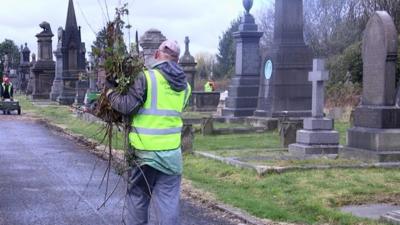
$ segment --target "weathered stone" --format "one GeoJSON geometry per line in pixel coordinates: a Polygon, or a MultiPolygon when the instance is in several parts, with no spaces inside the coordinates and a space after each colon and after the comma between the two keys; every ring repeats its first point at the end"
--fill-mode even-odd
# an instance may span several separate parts
{"type": "Polygon", "coordinates": [[[297,133],[297,143],[303,144],[314,145],[338,145],[339,143],[339,134],[337,131],[327,130],[320,130],[316,131],[306,130],[299,130],[297,133]]]}
{"type": "Polygon", "coordinates": [[[26,93],[29,80],[30,72],[30,51],[27,45],[27,43],[25,43],[25,47],[23,48],[21,45],[21,57],[20,64],[18,70],[18,81],[19,85],[18,86],[20,91],[26,93]]]}
{"type": "Polygon", "coordinates": [[[297,117],[310,116],[312,87],[307,78],[307,74],[312,68],[312,50],[305,44],[303,36],[303,0],[281,0],[275,2],[275,18],[273,48],[269,54],[265,57],[263,74],[260,78],[259,100],[257,109],[255,116],[279,117],[284,113],[291,117],[297,117]]]}
{"type": "Polygon", "coordinates": [[[318,59],[313,59],[313,70],[309,74],[309,79],[312,83],[312,116],[314,117],[304,119],[304,129],[297,132],[296,142],[297,143],[289,146],[289,152],[294,155],[299,155],[303,156],[310,155],[314,155],[337,154],[341,146],[339,146],[339,133],[333,130],[333,120],[324,117],[323,108],[324,110],[324,81],[329,80],[329,72],[325,70],[324,60],[318,59]]]}
{"type": "Polygon", "coordinates": [[[140,46],[142,47],[143,51],[143,55],[145,60],[145,64],[146,66],[150,66],[154,64],[156,62],[154,58],[154,54],[161,44],[163,42],[167,39],[166,38],[159,30],[155,29],[151,29],[147,31],[146,31],[142,37],[140,39],[140,46]]]}
{"type": "Polygon", "coordinates": [[[364,32],[362,57],[363,57],[363,87],[362,105],[386,106],[395,104],[395,88],[396,82],[395,78],[397,54],[397,33],[395,25],[392,19],[387,12],[381,11],[377,11],[370,19],[364,32]]]}
{"type": "Polygon", "coordinates": [[[52,37],[54,36],[51,30],[50,25],[46,22],[41,22],[40,27],[44,30],[35,36],[38,38],[38,60],[34,64],[31,70],[33,74],[32,95],[32,99],[49,99],[51,89],[51,85],[53,82],[55,74],[55,64],[52,58],[52,37]]]}
{"type": "Polygon", "coordinates": [[[79,78],[79,74],[86,72],[86,61],[85,56],[86,52],[85,45],[81,40],[81,31],[77,24],[73,2],[74,1],[70,0],[69,1],[67,16],[65,28],[62,32],[60,30],[61,41],[62,45],[61,49],[62,59],[62,77],[63,87],[60,95],[57,99],[58,102],[63,105],[70,105],[74,103],[76,94],[76,83],[79,78]]]}
{"type": "Polygon", "coordinates": [[[214,119],[212,118],[203,118],[201,126],[201,129],[202,135],[212,135],[214,130],[213,125],[214,119]]]}
{"type": "Polygon", "coordinates": [[[194,111],[207,112],[211,112],[216,111],[219,103],[220,97],[220,93],[218,92],[192,92],[193,104],[193,109],[194,111]]]}
{"type": "MultiPolygon", "coordinates": [[[[190,54],[189,48],[189,44],[190,42],[189,37],[186,37],[185,40],[185,51],[184,55],[180,58],[179,63],[180,65],[183,69],[185,73],[187,80],[191,86],[192,90],[193,91],[195,87],[195,82],[196,66],[197,64],[194,57],[190,54]]],[[[193,106],[193,96],[191,96],[189,100],[189,106],[193,106]]]]}
{"type": "Polygon", "coordinates": [[[235,75],[231,82],[225,107],[222,111],[223,116],[241,117],[246,116],[252,116],[257,106],[259,83],[260,53],[259,41],[263,34],[262,32],[258,32],[258,27],[255,23],[254,17],[249,12],[252,5],[245,3],[247,12],[243,15],[241,23],[239,27],[239,31],[233,34],[236,41],[236,52],[235,71],[235,75]],[[241,101],[249,101],[250,105],[243,106],[235,103],[241,101]]]}
{"type": "Polygon", "coordinates": [[[329,78],[329,72],[325,70],[325,61],[321,59],[314,59],[313,62],[313,71],[309,73],[309,81],[313,82],[312,91],[312,116],[315,117],[320,118],[324,117],[324,97],[325,99],[324,92],[324,81],[328,80],[329,78]]]}
{"type": "Polygon", "coordinates": [[[84,101],[85,95],[89,87],[89,81],[85,80],[80,80],[76,81],[76,94],[74,102],[75,105],[79,106],[84,104],[84,101]]]}
{"type": "Polygon", "coordinates": [[[182,152],[191,153],[193,152],[193,147],[194,133],[193,129],[192,124],[184,124],[182,130],[182,145],[181,143],[182,152]]]}
{"type": "Polygon", "coordinates": [[[54,55],[56,58],[55,76],[52,87],[50,95],[50,99],[55,102],[57,99],[61,94],[63,87],[62,75],[63,67],[62,54],[61,50],[62,46],[62,39],[63,29],[59,26],[58,33],[58,39],[57,48],[55,52],[54,50],[54,55]]]}
{"type": "Polygon", "coordinates": [[[400,128],[400,111],[398,107],[392,107],[360,106],[355,110],[354,115],[354,126],[359,127],[375,128],[382,129],[389,129],[400,128]]]}
{"type": "Polygon", "coordinates": [[[303,128],[306,130],[332,130],[333,128],[333,121],[332,119],[322,118],[305,118],[303,124],[303,128]]]}
{"type": "Polygon", "coordinates": [[[365,30],[363,40],[363,50],[362,54],[363,60],[363,93],[361,105],[357,107],[354,113],[354,127],[348,130],[347,139],[348,139],[347,152],[353,151],[381,161],[400,161],[400,108],[395,105],[395,97],[396,93],[395,86],[395,74],[397,55],[397,32],[393,20],[386,11],[377,11],[370,19],[365,30]]]}
{"type": "Polygon", "coordinates": [[[338,148],[337,144],[333,145],[313,145],[296,143],[290,145],[289,152],[291,155],[305,157],[303,156],[312,155],[337,155],[338,153],[338,148]]]}
{"type": "Polygon", "coordinates": [[[281,120],[278,125],[279,127],[280,138],[281,146],[285,148],[289,146],[291,144],[296,143],[296,134],[299,129],[301,129],[302,125],[302,121],[298,120],[281,120]]]}

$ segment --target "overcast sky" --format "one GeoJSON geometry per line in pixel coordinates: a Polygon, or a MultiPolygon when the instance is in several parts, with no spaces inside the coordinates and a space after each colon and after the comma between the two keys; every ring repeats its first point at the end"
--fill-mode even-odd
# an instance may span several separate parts
{"type": "MultiPolygon", "coordinates": [[[[130,11],[130,22],[134,28],[138,30],[140,35],[150,28],[156,28],[162,31],[165,36],[169,39],[177,40],[183,47],[183,41],[185,36],[189,36],[191,40],[191,46],[190,48],[192,55],[201,52],[207,52],[216,53],[217,51],[219,37],[223,31],[227,29],[231,21],[244,12],[241,0],[74,0],[75,9],[78,23],[82,28],[82,39],[86,44],[87,50],[90,51],[90,46],[95,38],[95,32],[99,31],[106,21],[106,1],[110,17],[112,18],[114,14],[114,8],[121,2],[128,2],[130,11]]],[[[42,29],[37,25],[43,21],[49,22],[55,36],[53,39],[53,50],[54,50],[57,38],[57,30],[60,26],[64,27],[66,19],[68,0],[0,0],[1,5],[0,16],[0,42],[6,38],[14,40],[18,46],[26,42],[31,51],[37,53],[37,40],[35,36],[42,29]]],[[[252,11],[254,13],[260,10],[272,0],[254,0],[254,5],[252,11]]],[[[132,37],[135,35],[132,30],[132,37]]]]}

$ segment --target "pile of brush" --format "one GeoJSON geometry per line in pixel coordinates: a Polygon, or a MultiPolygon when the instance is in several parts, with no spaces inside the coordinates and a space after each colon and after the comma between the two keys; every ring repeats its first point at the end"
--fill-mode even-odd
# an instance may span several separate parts
{"type": "MultiPolygon", "coordinates": [[[[104,49],[93,49],[93,54],[98,58],[103,60],[103,65],[106,75],[106,79],[116,83],[116,91],[122,94],[127,92],[140,72],[142,72],[144,68],[144,64],[139,55],[138,48],[132,48],[128,49],[124,41],[123,35],[122,31],[125,23],[122,19],[122,17],[129,14],[125,4],[123,7],[116,9],[116,16],[114,20],[107,23],[106,30],[106,44],[104,49]]],[[[113,123],[119,125],[122,121],[122,115],[118,112],[112,109],[111,105],[107,98],[106,94],[107,90],[103,89],[96,108],[94,112],[95,115],[107,123],[113,123]]]]}

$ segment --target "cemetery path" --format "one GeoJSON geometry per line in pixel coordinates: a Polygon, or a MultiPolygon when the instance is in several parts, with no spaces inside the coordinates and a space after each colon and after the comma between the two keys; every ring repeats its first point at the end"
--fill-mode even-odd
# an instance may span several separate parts
{"type": "MultiPolygon", "coordinates": [[[[114,194],[104,208],[96,209],[103,203],[105,191],[105,185],[99,188],[106,166],[106,162],[89,153],[84,147],[67,138],[52,132],[43,126],[32,121],[21,119],[14,116],[1,116],[0,121],[0,173],[0,225],[19,225],[82,224],[86,225],[115,224],[121,224],[121,216],[124,202],[125,188],[123,182],[114,170],[110,175],[110,190],[120,179],[120,184],[114,194]],[[88,183],[92,171],[94,171],[91,181],[88,183]]],[[[187,198],[182,198],[181,205],[182,225],[233,225],[238,223],[225,217],[187,198]]]]}

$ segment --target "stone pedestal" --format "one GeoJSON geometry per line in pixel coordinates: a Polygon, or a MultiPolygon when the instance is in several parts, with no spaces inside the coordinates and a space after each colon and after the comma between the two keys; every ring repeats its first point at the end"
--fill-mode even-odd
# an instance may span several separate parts
{"type": "Polygon", "coordinates": [[[89,88],[89,81],[84,81],[78,80],[80,81],[76,81],[76,93],[75,97],[74,104],[79,106],[84,104],[84,100],[85,96],[86,93],[89,88]]]}
{"type": "Polygon", "coordinates": [[[275,18],[273,48],[270,54],[264,59],[263,74],[260,78],[260,85],[258,106],[255,115],[262,117],[280,117],[287,115],[290,117],[309,117],[311,113],[311,85],[307,79],[307,74],[312,68],[312,50],[305,44],[303,36],[303,0],[280,0],[275,2],[275,18]]]}
{"type": "Polygon", "coordinates": [[[236,51],[235,74],[228,89],[228,98],[227,96],[225,107],[222,111],[222,116],[239,117],[253,116],[257,107],[259,83],[260,65],[261,58],[260,56],[259,41],[263,34],[262,32],[258,32],[258,28],[256,24],[253,16],[249,13],[250,7],[249,7],[243,17],[239,27],[239,31],[233,34],[236,41],[236,51]]]}
{"type": "Polygon", "coordinates": [[[289,146],[289,152],[293,155],[301,156],[312,155],[334,154],[338,154],[340,149],[339,142],[339,133],[333,130],[334,126],[333,120],[324,117],[324,81],[329,80],[329,73],[324,68],[325,60],[315,59],[313,65],[314,70],[309,73],[309,79],[312,83],[312,118],[306,118],[303,122],[303,129],[298,131],[296,135],[296,143],[289,146]]]}
{"type": "Polygon", "coordinates": [[[217,111],[217,109],[220,99],[220,93],[218,92],[192,92],[193,104],[193,109],[194,111],[203,112],[210,112],[217,111]]]}
{"type": "MultiPolygon", "coordinates": [[[[195,85],[194,80],[195,82],[196,66],[197,64],[194,57],[190,54],[189,48],[189,44],[190,42],[189,37],[186,37],[185,40],[185,51],[184,55],[180,58],[179,63],[179,64],[183,69],[185,73],[187,80],[191,86],[192,90],[193,91],[194,91],[195,85]]],[[[191,96],[189,100],[189,106],[193,106],[193,96],[191,96]]]]}
{"type": "Polygon", "coordinates": [[[50,96],[51,86],[53,82],[55,74],[55,63],[52,59],[52,37],[54,36],[51,30],[50,26],[47,22],[43,22],[40,26],[44,30],[35,36],[38,38],[38,61],[33,65],[32,70],[33,76],[32,95],[32,99],[49,99],[50,96]]]}
{"type": "Polygon", "coordinates": [[[140,46],[141,46],[143,50],[143,54],[145,61],[145,66],[151,66],[156,62],[154,58],[155,51],[158,49],[162,42],[166,41],[166,37],[159,30],[155,29],[151,29],[147,31],[146,31],[142,37],[140,39],[140,46]]]}
{"type": "MultiPolygon", "coordinates": [[[[57,47],[57,49],[54,53],[54,55],[56,58],[55,78],[54,79],[51,92],[50,94],[50,98],[52,101],[56,101],[57,99],[61,94],[62,88],[63,88],[62,75],[63,68],[62,55],[61,49],[62,45],[61,40],[62,42],[62,37],[60,36],[57,38],[59,39],[57,47]]],[[[62,32],[62,28],[59,28],[59,33],[62,32]]]]}
{"type": "Polygon", "coordinates": [[[26,93],[27,88],[30,74],[30,51],[28,47],[26,42],[24,47],[21,46],[21,57],[20,64],[18,70],[18,83],[19,83],[18,87],[21,92],[26,93]]]}
{"type": "Polygon", "coordinates": [[[81,70],[70,70],[68,71],[63,71],[62,75],[63,87],[60,95],[57,99],[57,103],[58,102],[62,105],[71,105],[75,102],[76,92],[76,84],[79,79],[79,74],[85,72],[81,70]]]}
{"type": "Polygon", "coordinates": [[[371,18],[364,33],[363,42],[363,92],[361,105],[357,107],[354,113],[354,127],[348,130],[347,138],[348,143],[343,155],[354,157],[389,162],[400,162],[400,108],[395,105],[395,73],[397,57],[397,32],[393,20],[386,11],[377,11],[371,18]]]}

